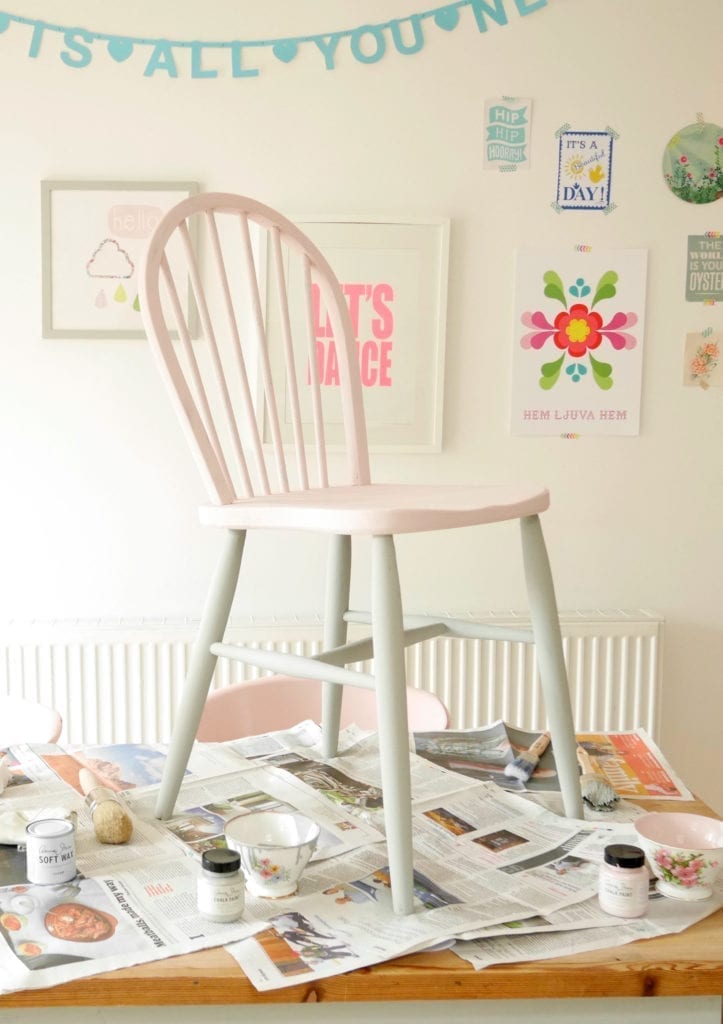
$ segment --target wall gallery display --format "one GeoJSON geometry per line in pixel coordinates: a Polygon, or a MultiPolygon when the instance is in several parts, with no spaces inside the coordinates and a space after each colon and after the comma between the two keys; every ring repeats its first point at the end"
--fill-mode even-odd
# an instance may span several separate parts
{"type": "MultiPolygon", "coordinates": [[[[141,321],[138,297],[138,273],[147,242],[160,219],[174,205],[198,190],[198,183],[43,181],[41,185],[42,218],[43,336],[47,338],[144,338],[145,334],[141,321]]],[[[190,321],[192,314],[187,295],[183,297],[190,321]]]]}
{"type": "Polygon", "coordinates": [[[563,250],[525,250],[517,253],[515,312],[514,316],[511,427],[513,435],[559,435],[571,432],[587,435],[636,435],[639,431],[647,256],[646,250],[608,250],[592,247],[586,252],[563,250]]]}
{"type": "MultiPolygon", "coordinates": [[[[449,236],[448,219],[415,220],[349,216],[309,217],[291,217],[322,251],[339,279],[347,302],[355,334],[370,449],[404,452],[441,450],[449,236]]],[[[327,314],[315,288],[314,334],[325,421],[331,424],[327,439],[331,445],[342,441],[340,408],[338,404],[339,376],[335,342],[327,314]]],[[[280,324],[268,322],[271,371],[282,380],[283,362],[280,324]]],[[[297,360],[307,360],[303,330],[297,330],[297,360]]],[[[311,422],[311,397],[302,395],[302,419],[311,422]]],[[[282,429],[284,439],[292,439],[288,402],[282,429]]],[[[302,283],[291,278],[288,284],[290,293],[302,283]]]]}

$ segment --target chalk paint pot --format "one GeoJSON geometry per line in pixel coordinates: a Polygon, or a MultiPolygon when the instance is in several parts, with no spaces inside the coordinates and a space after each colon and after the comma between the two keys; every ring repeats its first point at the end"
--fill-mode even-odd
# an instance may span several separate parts
{"type": "Polygon", "coordinates": [[[75,847],[75,829],[73,823],[66,819],[42,819],[31,822],[26,829],[26,874],[28,881],[36,884],[47,885],[65,882],[74,878],[76,874],[75,847]]]}
{"type": "Polygon", "coordinates": [[[600,868],[599,881],[599,903],[602,910],[609,914],[624,918],[634,918],[643,916],[647,912],[648,901],[649,877],[643,851],[636,846],[625,844],[612,844],[604,848],[604,862],[600,868]]]}

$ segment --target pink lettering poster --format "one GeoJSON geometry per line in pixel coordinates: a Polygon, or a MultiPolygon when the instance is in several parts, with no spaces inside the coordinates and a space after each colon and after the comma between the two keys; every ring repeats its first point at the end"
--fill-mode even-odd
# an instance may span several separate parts
{"type": "Polygon", "coordinates": [[[518,435],[565,436],[635,435],[639,433],[645,306],[647,251],[643,250],[614,250],[583,246],[565,250],[524,250],[517,253],[515,302],[512,344],[511,432],[518,435]]]}
{"type": "MultiPolygon", "coordinates": [[[[403,451],[441,450],[441,434],[449,222],[443,219],[425,222],[327,218],[294,220],[327,257],[342,286],[354,329],[370,448],[403,451]]],[[[335,443],[334,425],[342,423],[338,400],[339,370],[336,343],[323,300],[315,286],[313,315],[316,357],[326,421],[332,424],[331,444],[335,443]]],[[[271,358],[279,365],[280,341],[271,324],[270,339],[271,358]]],[[[303,420],[311,421],[310,390],[301,396],[303,420]]],[[[291,437],[291,413],[284,408],[282,428],[287,439],[291,437]]],[[[300,349],[296,358],[308,362],[308,354],[300,349]]]]}

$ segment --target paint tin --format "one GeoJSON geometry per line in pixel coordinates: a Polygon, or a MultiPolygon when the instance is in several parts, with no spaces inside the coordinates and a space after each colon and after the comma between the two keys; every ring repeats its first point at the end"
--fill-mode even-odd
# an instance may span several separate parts
{"type": "Polygon", "coordinates": [[[66,819],[42,819],[31,822],[26,829],[26,874],[28,881],[37,884],[53,884],[65,882],[74,878],[76,874],[75,851],[75,829],[73,823],[66,819]]]}

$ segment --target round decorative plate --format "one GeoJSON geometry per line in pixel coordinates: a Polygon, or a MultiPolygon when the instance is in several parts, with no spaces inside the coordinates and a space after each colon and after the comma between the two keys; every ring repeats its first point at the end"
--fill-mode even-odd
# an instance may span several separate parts
{"type": "Polygon", "coordinates": [[[696,204],[706,204],[723,197],[723,126],[702,121],[684,127],[674,134],[667,144],[663,158],[663,168],[664,180],[672,192],[682,200],[696,204]]]}

